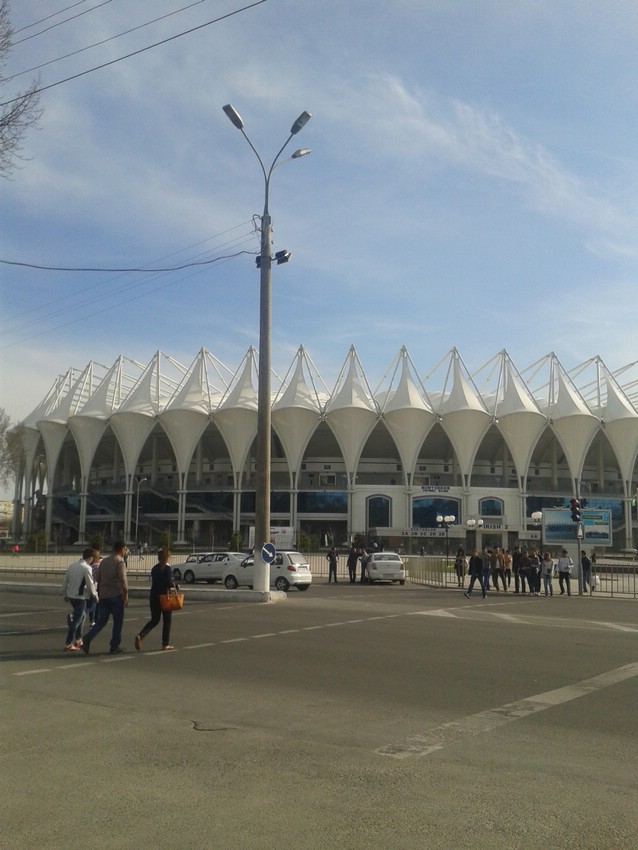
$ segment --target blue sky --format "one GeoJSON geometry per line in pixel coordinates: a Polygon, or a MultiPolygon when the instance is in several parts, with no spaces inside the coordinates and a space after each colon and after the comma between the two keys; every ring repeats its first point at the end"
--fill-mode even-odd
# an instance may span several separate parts
{"type": "MultiPolygon", "coordinates": [[[[159,348],[187,367],[203,345],[234,371],[250,345],[258,347],[258,240],[251,218],[263,208],[263,184],[257,160],[221,110],[228,101],[236,107],[255,146],[269,163],[303,109],[314,116],[288,148],[310,147],[312,155],[285,163],[273,176],[270,198],[276,249],[289,249],[293,261],[273,270],[273,368],[282,376],[302,343],[331,389],[350,346],[355,345],[371,385],[376,387],[400,347],[405,344],[422,379],[454,345],[472,373],[505,347],[520,371],[553,350],[568,369],[598,353],[612,370],[635,360],[636,286],[638,239],[638,6],[631,2],[460,0],[324,0],[320,3],[267,0],[257,6],[156,48],[43,91],[41,128],[25,137],[25,160],[1,186],[1,259],[52,266],[122,269],[185,263],[247,251],[233,259],[159,275],[44,271],[0,265],[0,403],[15,421],[27,415],[68,367],[83,368],[91,359],[109,366],[120,352],[146,364],[159,348]]],[[[208,0],[120,38],[112,36],[189,5],[193,0],[87,0],[35,27],[31,24],[72,3],[13,2],[14,45],[6,76],[38,66],[41,86],[49,85],[241,8],[242,0],[208,0]]],[[[27,84],[34,73],[18,76],[3,87],[3,101],[27,84]]]]}

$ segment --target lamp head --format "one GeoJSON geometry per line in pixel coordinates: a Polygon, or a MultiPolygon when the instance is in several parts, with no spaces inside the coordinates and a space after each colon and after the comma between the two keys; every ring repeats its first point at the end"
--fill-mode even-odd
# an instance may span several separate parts
{"type": "Polygon", "coordinates": [[[311,153],[311,149],[307,148],[297,149],[291,156],[291,159],[294,159],[302,157],[310,154],[311,153]]]}
{"type": "MultiPolygon", "coordinates": [[[[303,111],[293,124],[290,131],[291,135],[296,135],[305,125],[311,118],[311,114],[306,111],[303,111]]],[[[226,110],[226,107],[223,108],[226,110]]]]}
{"type": "Polygon", "coordinates": [[[223,110],[229,119],[236,128],[242,131],[244,126],[241,116],[239,114],[231,104],[226,104],[223,108],[223,110]]]}

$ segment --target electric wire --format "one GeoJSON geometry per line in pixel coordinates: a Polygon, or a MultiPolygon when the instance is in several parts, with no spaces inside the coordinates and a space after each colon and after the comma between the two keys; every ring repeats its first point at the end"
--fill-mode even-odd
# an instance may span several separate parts
{"type": "MultiPolygon", "coordinates": [[[[191,28],[129,53],[117,58],[93,67],[47,85],[38,87],[33,90],[32,95],[44,92],[63,84],[80,78],[94,72],[105,68],[153,49],[227,19],[256,7],[266,2],[266,0],[256,0],[254,2],[191,28]]],[[[24,96],[19,96],[4,102],[0,103],[0,107],[6,106],[21,100],[24,96]]]]}
{"type": "MultiPolygon", "coordinates": [[[[219,257],[202,260],[186,262],[178,265],[167,267],[155,267],[147,268],[139,267],[119,268],[97,267],[65,267],[40,265],[32,263],[18,261],[0,260],[0,264],[28,268],[38,270],[62,272],[88,272],[111,273],[143,273],[166,272],[182,270],[188,267],[206,265],[217,262],[219,257]]],[[[252,253],[254,252],[241,251],[234,254],[223,257],[223,259],[231,259],[244,253],[252,253]]]]}
{"type": "Polygon", "coordinates": [[[21,39],[12,42],[12,46],[16,46],[60,26],[99,8],[111,2],[111,0],[105,0],[97,5],[76,14],[66,19],[53,24],[38,32],[27,36],[21,39]]]}
{"type": "Polygon", "coordinates": [[[195,0],[197,1],[154,19],[126,30],[95,43],[81,48],[56,58],[11,75],[11,80],[23,75],[36,71],[62,60],[72,57],[96,47],[100,46],[158,22],[192,8],[205,2],[209,2],[209,0],[195,0]]]}
{"type": "Polygon", "coordinates": [[[76,2],[44,17],[13,31],[16,34],[31,28],[47,21],[56,16],[85,3],[88,0],[79,0],[76,2]]]}
{"type": "MultiPolygon", "coordinates": [[[[95,304],[107,298],[141,288],[159,278],[163,278],[173,270],[155,268],[146,270],[154,273],[154,277],[132,282],[124,271],[113,278],[108,278],[78,292],[72,292],[65,296],[58,297],[46,304],[39,304],[38,306],[13,317],[13,321],[27,316],[31,313],[56,305],[56,310],[47,310],[45,315],[5,327],[2,331],[3,335],[14,334],[45,322],[61,314],[67,314],[69,310],[74,311],[91,307],[95,304]],[[74,298],[72,306],[62,306],[60,302],[74,298]],[[98,294],[88,294],[86,298],[78,297],[93,292],[99,288],[98,294]],[[111,285],[119,281],[116,286],[111,285]]],[[[230,254],[218,254],[204,262],[209,266],[214,263],[223,263],[243,254],[253,254],[251,251],[241,250],[230,254]]],[[[254,232],[240,234],[219,247],[218,250],[245,243],[254,237],[254,232]]],[[[204,263],[192,262],[176,268],[184,269],[204,265],[204,263]]],[[[184,278],[172,279],[165,286],[175,285],[184,278]]],[[[156,289],[144,290],[143,295],[152,294],[156,289]]],[[[126,297],[119,303],[127,303],[131,299],[126,297]]]]}

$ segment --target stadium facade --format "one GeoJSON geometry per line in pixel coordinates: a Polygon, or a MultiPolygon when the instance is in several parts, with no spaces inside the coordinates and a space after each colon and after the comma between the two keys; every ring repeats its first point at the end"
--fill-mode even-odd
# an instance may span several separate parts
{"type": "MultiPolygon", "coordinates": [[[[508,547],[538,539],[539,531],[530,518],[535,511],[567,504],[576,493],[592,507],[611,510],[615,548],[632,547],[634,538],[638,435],[635,363],[612,373],[598,356],[567,372],[554,354],[548,354],[520,373],[504,350],[471,375],[456,348],[447,353],[426,376],[420,376],[405,347],[400,350],[373,391],[354,347],[348,353],[331,392],[326,386],[305,349],[300,347],[284,379],[273,375],[271,508],[273,526],[290,526],[321,544],[345,545],[356,534],[410,550],[440,551],[445,546],[498,544],[508,547]],[[445,532],[437,524],[436,515],[454,515],[455,523],[445,532]],[[467,520],[483,520],[481,531],[469,531],[467,520]]],[[[155,546],[166,531],[177,545],[208,549],[225,547],[236,529],[246,545],[254,522],[257,413],[257,357],[251,347],[234,373],[204,348],[187,368],[159,351],[146,366],[121,355],[109,369],[94,362],[59,377],[41,404],[11,432],[18,464],[14,498],[13,539],[26,541],[38,530],[58,545],[82,544],[99,532],[107,542],[118,537],[155,546]]]]}

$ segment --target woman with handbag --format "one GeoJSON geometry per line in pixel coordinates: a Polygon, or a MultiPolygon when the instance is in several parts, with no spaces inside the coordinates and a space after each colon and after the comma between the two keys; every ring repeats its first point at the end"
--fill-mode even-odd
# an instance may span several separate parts
{"type": "Polygon", "coordinates": [[[135,638],[135,647],[139,652],[142,647],[142,641],[149,632],[157,626],[161,617],[162,621],[162,650],[170,650],[174,648],[170,643],[170,636],[172,617],[172,610],[163,610],[160,597],[168,595],[171,589],[179,590],[178,585],[174,582],[170,565],[170,551],[165,548],[158,551],[158,563],[151,569],[151,586],[149,599],[151,618],[135,638]]]}

